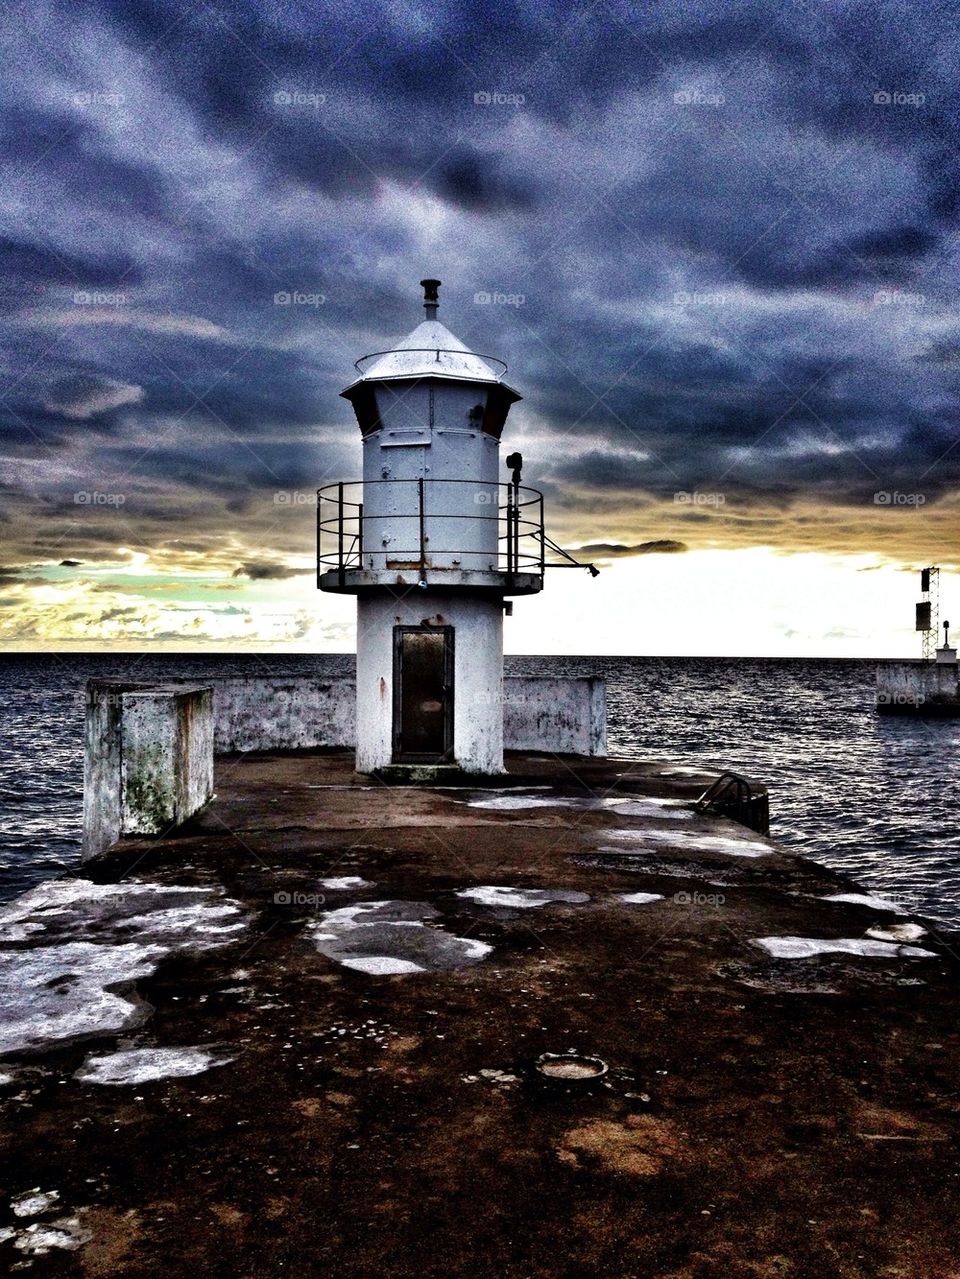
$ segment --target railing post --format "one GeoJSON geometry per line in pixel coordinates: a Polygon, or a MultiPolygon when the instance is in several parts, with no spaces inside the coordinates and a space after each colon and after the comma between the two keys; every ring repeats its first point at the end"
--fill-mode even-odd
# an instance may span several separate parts
{"type": "Polygon", "coordinates": [[[322,504],[323,498],[321,490],[317,490],[317,527],[316,531],[317,549],[317,586],[320,587],[320,580],[322,573],[322,504]]]}
{"type": "Polygon", "coordinates": [[[363,503],[358,504],[358,533],[357,538],[359,567],[363,568],[363,503]]]}
{"type": "Polygon", "coordinates": [[[543,493],[539,494],[539,523],[540,545],[540,570],[541,584],[545,571],[545,553],[544,530],[544,504],[543,493]]]}
{"type": "Polygon", "coordinates": [[[344,487],[343,482],[338,482],[338,574],[339,584],[342,588],[345,583],[345,568],[343,554],[343,491],[344,487]]]}
{"type": "Polygon", "coordinates": [[[425,526],[424,503],[424,482],[423,477],[418,477],[419,524],[420,562],[420,581],[425,580],[425,526]]]}
{"type": "Polygon", "coordinates": [[[506,541],[507,563],[507,575],[512,577],[513,567],[513,487],[508,485],[507,490],[506,519],[506,541]]]}

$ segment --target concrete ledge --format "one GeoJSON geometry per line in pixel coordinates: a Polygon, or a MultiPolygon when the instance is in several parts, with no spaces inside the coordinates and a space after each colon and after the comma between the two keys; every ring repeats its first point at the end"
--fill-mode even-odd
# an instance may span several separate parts
{"type": "Polygon", "coordinates": [[[356,738],[355,680],[335,679],[292,675],[272,677],[225,677],[212,680],[215,727],[214,750],[218,753],[353,746],[356,738]]]}
{"type": "MultiPolygon", "coordinates": [[[[214,748],[217,754],[327,747],[354,748],[356,741],[356,684],[353,678],[334,679],[294,675],[270,677],[225,677],[212,679],[215,726],[214,748]]],[[[510,750],[540,750],[560,754],[605,755],[607,723],[605,681],[597,677],[557,677],[509,676],[503,680],[504,748],[510,750]]]]}
{"type": "Polygon", "coordinates": [[[87,685],[85,719],[83,860],[95,857],[126,834],[159,834],[186,820],[207,803],[213,793],[214,722],[211,688],[179,684],[162,685],[108,680],[90,680],[87,685]]]}
{"type": "Polygon", "coordinates": [[[954,706],[960,712],[960,698],[958,694],[958,669],[956,663],[913,662],[882,662],[876,667],[877,695],[877,709],[882,713],[936,713],[937,709],[949,709],[954,706]]]}
{"type": "Polygon", "coordinates": [[[522,677],[504,678],[504,749],[590,756],[606,755],[607,714],[605,680],[595,677],[522,677]]]}
{"type": "MultiPolygon", "coordinates": [[[[84,858],[95,856],[125,835],[155,835],[181,823],[203,806],[213,793],[213,756],[218,753],[354,747],[356,738],[356,688],[354,680],[292,676],[215,678],[201,686],[183,681],[158,684],[91,679],[87,686],[84,765],[84,858]]],[[[606,755],[606,683],[598,677],[515,677],[503,680],[504,748],[588,757],[606,755]]]]}
{"type": "Polygon", "coordinates": [[[200,810],[213,796],[214,723],[213,694],[209,687],[178,688],[162,687],[125,692],[122,696],[120,793],[122,834],[130,835],[159,835],[179,825],[200,810]]]}

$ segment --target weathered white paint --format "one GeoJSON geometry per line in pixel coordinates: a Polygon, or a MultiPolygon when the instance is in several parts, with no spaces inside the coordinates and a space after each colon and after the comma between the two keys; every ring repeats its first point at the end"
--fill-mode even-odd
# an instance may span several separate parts
{"type": "Polygon", "coordinates": [[[606,753],[607,717],[605,680],[593,677],[570,678],[560,677],[519,677],[504,680],[504,741],[507,749],[548,752],[558,754],[602,755],[606,753]]]}
{"type": "MultiPolygon", "coordinates": [[[[356,681],[347,677],[333,679],[294,674],[275,677],[213,677],[209,682],[213,692],[215,727],[214,749],[217,754],[265,750],[352,748],[356,745],[356,681]]],[[[561,754],[605,755],[607,747],[606,684],[600,677],[557,677],[507,676],[502,680],[503,744],[506,750],[538,750],[561,754]]],[[[387,662],[388,701],[392,701],[392,650],[381,655],[387,662]]],[[[486,705],[495,705],[492,683],[482,695],[486,705]]],[[[411,612],[414,625],[427,616],[422,607],[411,612]]],[[[380,730],[390,735],[391,725],[380,724],[380,730]]],[[[427,602],[419,592],[413,603],[427,602]]],[[[379,718],[379,689],[376,714],[379,718]]]]}
{"type": "Polygon", "coordinates": [[[427,624],[454,627],[454,759],[463,772],[491,774],[503,772],[502,653],[502,604],[500,599],[473,598],[432,590],[410,592],[398,598],[389,593],[358,598],[357,683],[356,711],[358,772],[370,772],[390,766],[393,758],[394,626],[427,624]]]}
{"type": "Polygon", "coordinates": [[[354,679],[335,679],[293,675],[286,677],[224,677],[211,680],[215,723],[214,751],[218,754],[237,752],[353,746],[356,740],[355,684],[354,679]]]}
{"type": "Polygon", "coordinates": [[[186,684],[150,684],[93,679],[87,683],[85,713],[83,858],[95,856],[126,834],[156,833],[185,820],[207,802],[213,793],[213,703],[210,689],[186,684]]]}
{"type": "Polygon", "coordinates": [[[89,680],[86,687],[84,738],[84,776],[83,857],[92,857],[119,839],[121,827],[121,789],[120,784],[122,692],[139,685],[106,680],[89,680]]]}
{"type": "MultiPolygon", "coordinates": [[[[500,564],[508,543],[506,522],[501,526],[500,438],[509,407],[520,398],[487,360],[474,354],[436,319],[438,281],[423,282],[427,319],[393,349],[362,361],[361,376],[341,393],[353,404],[363,439],[363,485],[340,486],[335,524],[341,550],[336,569],[322,574],[321,589],[358,594],[356,731],[358,771],[369,772],[394,765],[394,629],[400,625],[444,625],[454,630],[453,757],[444,761],[468,773],[494,774],[503,771],[502,610],[505,595],[534,593],[542,587],[542,542],[536,542],[527,562],[500,564]]],[[[540,527],[540,496],[521,490],[519,502],[533,500],[520,516],[533,515],[536,524],[519,526],[519,538],[540,527]]]]}
{"type": "Polygon", "coordinates": [[[879,705],[909,708],[935,699],[954,698],[958,697],[958,667],[956,663],[915,661],[911,662],[885,662],[878,664],[876,671],[877,689],[877,700],[879,705]]]}
{"type": "Polygon", "coordinates": [[[202,808],[213,795],[214,721],[211,688],[169,687],[133,690],[122,693],[120,786],[121,790],[121,829],[123,834],[156,835],[177,826],[202,808]]]}
{"type": "MultiPolygon", "coordinates": [[[[292,675],[283,677],[213,678],[204,690],[188,684],[132,685],[119,681],[91,680],[87,687],[84,764],[84,857],[94,856],[128,833],[147,834],[184,820],[204,804],[212,792],[214,754],[255,751],[355,747],[357,712],[355,680],[292,675]],[[163,799],[145,804],[145,787],[163,799]]],[[[455,681],[472,714],[455,718],[455,754],[466,772],[496,773],[503,770],[503,749],[590,755],[606,754],[606,699],[603,679],[519,676],[500,679],[500,614],[481,601],[453,598],[443,618],[455,627],[468,618],[467,636],[487,635],[483,647],[455,642],[455,681]]],[[[390,617],[369,619],[380,640],[364,649],[373,678],[364,677],[362,686],[376,691],[376,697],[363,700],[371,725],[369,740],[378,744],[379,754],[363,754],[364,771],[389,764],[392,741],[392,626],[399,615],[407,625],[422,623],[425,614],[411,605],[406,609],[397,601],[380,600],[380,608],[393,607],[390,617]],[[381,701],[379,679],[386,685],[381,701]]]]}

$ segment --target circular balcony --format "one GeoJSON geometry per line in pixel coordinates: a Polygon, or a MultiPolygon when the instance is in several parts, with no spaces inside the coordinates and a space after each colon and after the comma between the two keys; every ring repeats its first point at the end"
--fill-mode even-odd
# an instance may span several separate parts
{"type": "Polygon", "coordinates": [[[326,486],[318,491],[318,587],[326,591],[354,594],[385,588],[438,588],[512,595],[534,594],[542,590],[544,563],[543,496],[538,490],[512,484],[474,480],[420,478],[345,482],[326,486]]]}

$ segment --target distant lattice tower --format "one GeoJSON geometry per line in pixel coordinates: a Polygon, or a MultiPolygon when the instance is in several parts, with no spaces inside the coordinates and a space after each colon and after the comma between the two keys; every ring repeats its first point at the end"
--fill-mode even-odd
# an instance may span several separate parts
{"type": "Polygon", "coordinates": [[[938,566],[930,566],[921,570],[921,599],[916,606],[916,630],[922,634],[922,656],[924,661],[936,662],[936,653],[939,630],[940,585],[939,581],[940,571],[938,566]]]}

